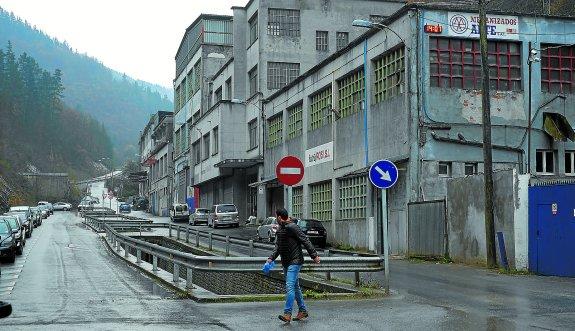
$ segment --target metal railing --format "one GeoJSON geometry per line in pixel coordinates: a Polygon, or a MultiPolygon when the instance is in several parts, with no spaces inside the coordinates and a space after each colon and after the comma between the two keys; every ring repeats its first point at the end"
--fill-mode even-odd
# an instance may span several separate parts
{"type": "MultiPolygon", "coordinates": [[[[248,247],[251,256],[241,257],[219,256],[201,256],[165,247],[119,233],[118,228],[144,229],[149,228],[169,228],[169,238],[175,229],[177,240],[181,237],[183,227],[170,224],[163,224],[153,223],[149,220],[124,218],[124,222],[107,219],[110,215],[91,215],[84,215],[85,222],[95,229],[106,233],[106,239],[112,249],[116,250],[119,254],[123,251],[126,258],[131,255],[135,256],[137,265],[142,262],[142,254],[146,252],[152,259],[152,271],[158,271],[158,258],[173,264],[173,282],[179,282],[180,268],[187,268],[187,287],[191,287],[193,280],[193,270],[224,272],[260,272],[267,256],[254,257],[254,248],[270,249],[272,245],[243,240],[206,232],[185,227],[186,242],[190,241],[190,234],[195,235],[195,245],[199,246],[201,236],[208,239],[208,247],[211,251],[214,240],[226,242],[226,255],[229,255],[230,244],[248,247]]],[[[325,251],[319,264],[314,263],[310,258],[305,257],[301,272],[326,273],[326,278],[330,279],[333,272],[355,272],[355,285],[359,287],[359,272],[375,272],[383,270],[383,259],[378,256],[330,256],[329,251],[325,251]]],[[[272,272],[277,272],[282,269],[278,267],[272,272]]]]}

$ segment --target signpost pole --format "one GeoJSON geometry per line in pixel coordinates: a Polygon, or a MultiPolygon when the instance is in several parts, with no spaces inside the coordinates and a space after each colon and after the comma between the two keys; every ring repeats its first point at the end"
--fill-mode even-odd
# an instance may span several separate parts
{"type": "Polygon", "coordinates": [[[389,253],[388,230],[388,218],[386,198],[386,189],[381,189],[381,201],[382,217],[383,239],[384,266],[385,278],[384,284],[385,292],[388,296],[389,292],[389,253]]]}
{"type": "Polygon", "coordinates": [[[287,186],[287,207],[288,215],[292,216],[292,204],[293,190],[292,186],[287,186]]]}

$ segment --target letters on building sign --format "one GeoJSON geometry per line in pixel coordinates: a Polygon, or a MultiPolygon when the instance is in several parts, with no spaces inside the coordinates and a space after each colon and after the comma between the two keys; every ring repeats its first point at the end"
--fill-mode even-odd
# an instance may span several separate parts
{"type": "Polygon", "coordinates": [[[310,167],[319,164],[331,161],[333,160],[333,141],[307,150],[306,149],[305,163],[305,167],[310,167]]]}
{"type": "Polygon", "coordinates": [[[427,33],[431,33],[440,34],[442,33],[443,29],[442,25],[438,24],[436,25],[432,25],[426,24],[424,27],[424,31],[427,33]]]}
{"type": "MultiPolygon", "coordinates": [[[[489,39],[506,39],[519,40],[519,21],[518,17],[514,16],[487,15],[487,34],[489,39]]],[[[448,35],[451,36],[466,37],[479,38],[479,17],[477,14],[463,13],[454,13],[450,12],[448,15],[448,35]]]]}

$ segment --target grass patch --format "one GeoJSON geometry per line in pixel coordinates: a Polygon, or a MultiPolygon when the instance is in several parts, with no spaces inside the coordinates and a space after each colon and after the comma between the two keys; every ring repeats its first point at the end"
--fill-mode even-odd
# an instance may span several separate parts
{"type": "Polygon", "coordinates": [[[497,272],[499,274],[505,275],[520,276],[524,276],[533,275],[535,274],[531,272],[526,270],[517,270],[511,269],[507,270],[503,268],[499,268],[497,272]]]}
{"type": "Polygon", "coordinates": [[[333,248],[338,250],[350,252],[367,253],[371,253],[368,249],[360,247],[355,247],[345,243],[337,243],[333,248]]]}
{"type": "Polygon", "coordinates": [[[324,292],[320,292],[312,289],[308,289],[303,292],[304,298],[315,299],[323,299],[327,297],[327,294],[324,292]]]}
{"type": "Polygon", "coordinates": [[[454,262],[448,257],[444,257],[424,256],[410,256],[409,259],[410,262],[419,263],[429,262],[433,262],[441,264],[451,264],[454,262]]]}

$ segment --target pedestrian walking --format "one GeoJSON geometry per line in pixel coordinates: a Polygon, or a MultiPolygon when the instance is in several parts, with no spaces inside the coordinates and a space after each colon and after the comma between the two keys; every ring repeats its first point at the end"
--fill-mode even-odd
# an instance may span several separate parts
{"type": "Polygon", "coordinates": [[[320,258],[307,236],[303,232],[290,218],[286,209],[281,208],[276,211],[277,220],[280,226],[276,233],[275,247],[273,252],[266,262],[271,263],[280,255],[284,273],[286,288],[286,299],[283,315],[278,315],[279,319],[287,323],[291,322],[292,318],[292,312],[294,300],[298,303],[298,313],[294,320],[300,321],[305,319],[309,316],[304,301],[302,292],[299,283],[299,273],[304,262],[302,249],[302,245],[305,247],[309,255],[316,263],[320,263],[320,258]]]}

